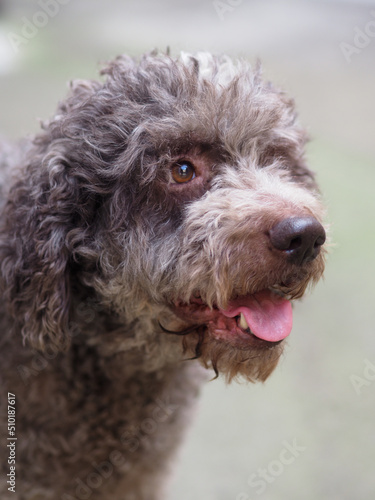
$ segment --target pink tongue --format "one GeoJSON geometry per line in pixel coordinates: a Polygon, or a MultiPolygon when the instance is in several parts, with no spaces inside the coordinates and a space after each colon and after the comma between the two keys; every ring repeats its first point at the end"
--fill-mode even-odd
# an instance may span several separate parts
{"type": "Polygon", "coordinates": [[[230,302],[227,310],[221,310],[221,313],[227,317],[234,317],[243,313],[252,333],[257,337],[266,341],[275,342],[282,340],[290,334],[293,320],[291,302],[268,290],[264,290],[252,295],[240,297],[230,302]]]}

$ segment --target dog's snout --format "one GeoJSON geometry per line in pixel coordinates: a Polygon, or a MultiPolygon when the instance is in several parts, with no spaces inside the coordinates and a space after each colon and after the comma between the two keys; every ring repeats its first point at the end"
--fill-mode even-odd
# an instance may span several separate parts
{"type": "Polygon", "coordinates": [[[313,260],[318,256],[321,247],[324,243],[326,239],[326,234],[324,228],[316,218],[312,217],[291,217],[282,220],[278,223],[270,230],[269,235],[272,246],[276,249],[283,252],[290,262],[301,265],[313,260]]]}

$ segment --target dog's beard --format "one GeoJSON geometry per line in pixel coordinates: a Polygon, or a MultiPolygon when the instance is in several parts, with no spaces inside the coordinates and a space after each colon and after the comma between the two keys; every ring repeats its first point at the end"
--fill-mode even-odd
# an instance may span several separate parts
{"type": "Polygon", "coordinates": [[[212,368],[217,376],[221,373],[228,382],[237,378],[243,378],[251,382],[260,381],[265,381],[275,368],[283,351],[282,344],[262,346],[249,348],[248,346],[240,342],[236,345],[229,345],[226,341],[212,337],[205,326],[201,326],[194,331],[184,336],[182,342],[185,355],[189,358],[193,359],[197,359],[207,368],[212,368]]]}
{"type": "Polygon", "coordinates": [[[171,331],[162,327],[165,333],[181,336],[184,356],[186,361],[198,359],[205,368],[214,370],[216,379],[220,374],[224,376],[227,382],[231,382],[234,379],[242,378],[250,382],[261,381],[265,381],[274,370],[283,351],[283,343],[279,342],[273,343],[261,341],[249,342],[239,338],[230,344],[224,339],[219,339],[212,335],[209,327],[203,325],[197,327],[193,326],[179,331],[171,331]]]}

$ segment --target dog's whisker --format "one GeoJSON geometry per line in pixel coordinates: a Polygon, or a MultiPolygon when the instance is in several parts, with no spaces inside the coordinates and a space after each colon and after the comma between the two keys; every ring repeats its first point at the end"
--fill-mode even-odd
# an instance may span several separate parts
{"type": "Polygon", "coordinates": [[[195,331],[199,327],[196,325],[192,326],[180,331],[175,331],[166,329],[160,322],[158,322],[160,329],[161,327],[162,331],[168,334],[176,335],[181,336],[187,335],[195,331]]]}

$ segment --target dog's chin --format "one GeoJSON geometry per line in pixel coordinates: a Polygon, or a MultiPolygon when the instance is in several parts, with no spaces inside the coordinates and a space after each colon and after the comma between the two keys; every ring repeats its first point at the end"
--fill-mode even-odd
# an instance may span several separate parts
{"type": "Polygon", "coordinates": [[[183,321],[186,327],[178,331],[165,331],[182,336],[184,352],[188,357],[199,359],[205,367],[214,369],[216,375],[221,374],[229,381],[235,378],[242,377],[251,381],[263,381],[272,373],[283,351],[283,341],[290,334],[292,323],[292,315],[290,302],[269,289],[265,289],[253,294],[234,298],[224,310],[216,306],[210,307],[198,296],[194,297],[187,303],[176,301],[171,307],[173,314],[183,321]]]}

